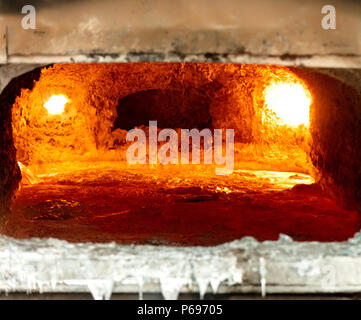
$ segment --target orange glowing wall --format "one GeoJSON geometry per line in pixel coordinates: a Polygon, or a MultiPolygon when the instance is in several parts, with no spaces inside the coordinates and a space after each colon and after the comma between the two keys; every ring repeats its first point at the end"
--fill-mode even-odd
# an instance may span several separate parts
{"type": "Polygon", "coordinates": [[[157,63],[95,64],[59,64],[43,69],[40,78],[32,90],[22,90],[13,107],[12,117],[14,142],[17,150],[17,160],[39,173],[42,165],[60,162],[117,160],[124,161],[125,140],[126,130],[119,128],[114,129],[114,124],[120,119],[126,122],[125,114],[119,106],[121,100],[139,92],[148,93],[148,97],[157,90],[168,96],[168,102],[164,103],[158,99],[158,107],[151,108],[146,98],[142,107],[140,102],[138,114],[145,112],[154,120],[160,117],[167,117],[169,126],[188,128],[209,125],[213,128],[235,128],[236,153],[235,160],[241,167],[248,169],[271,169],[288,171],[309,172],[310,163],[308,157],[310,138],[307,123],[293,126],[285,122],[272,108],[271,101],[265,101],[267,87],[276,86],[281,82],[299,86],[304,89],[311,102],[311,97],[302,81],[291,71],[285,67],[272,66],[199,63],[157,63]],[[51,114],[44,106],[53,95],[63,95],[67,100],[64,106],[64,111],[59,114],[51,114]]]}

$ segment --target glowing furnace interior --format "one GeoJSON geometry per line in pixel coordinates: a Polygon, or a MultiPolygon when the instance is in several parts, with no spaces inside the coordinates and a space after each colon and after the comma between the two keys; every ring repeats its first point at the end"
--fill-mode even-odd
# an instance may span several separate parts
{"type": "Polygon", "coordinates": [[[312,240],[326,241],[347,239],[359,230],[358,213],[341,208],[330,195],[321,190],[317,182],[317,174],[310,157],[312,141],[312,110],[315,98],[295,69],[276,66],[197,63],[153,63],[95,64],[58,64],[43,68],[32,87],[23,89],[12,107],[13,138],[22,177],[21,184],[5,232],[18,238],[39,237],[55,237],[73,241],[80,241],[190,245],[212,245],[248,236],[263,240],[277,239],[282,232],[300,241],[312,240]],[[178,132],[182,129],[234,129],[234,171],[229,175],[215,175],[214,164],[129,165],[125,154],[132,143],[126,141],[127,131],[139,127],[148,135],[148,123],[156,119],[159,129],[172,128],[178,132]]]}

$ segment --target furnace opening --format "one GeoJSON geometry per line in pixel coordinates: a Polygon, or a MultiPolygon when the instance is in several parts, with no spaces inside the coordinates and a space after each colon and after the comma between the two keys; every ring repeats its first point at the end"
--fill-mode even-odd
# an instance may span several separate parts
{"type": "MultiPolygon", "coordinates": [[[[13,142],[16,149],[16,161],[21,171],[20,185],[5,227],[5,233],[18,238],[41,237],[55,237],[72,241],[81,241],[186,245],[213,245],[249,236],[262,240],[275,240],[281,232],[301,241],[316,240],[320,241],[345,240],[359,230],[358,211],[344,209],[335,195],[325,190],[314,156],[317,121],[316,109],[326,101],[319,99],[319,89],[314,91],[302,70],[277,66],[195,63],[150,63],[94,64],[56,64],[28,74],[33,81],[18,94],[11,108],[11,121],[13,142]],[[126,154],[132,143],[126,139],[128,131],[135,128],[142,129],[149,139],[149,121],[157,121],[158,133],[163,129],[170,128],[179,133],[184,129],[234,130],[234,168],[230,175],[215,175],[215,164],[148,164],[129,164],[126,154]]],[[[200,139],[200,156],[204,157],[204,139],[200,139]]],[[[168,141],[158,141],[158,150],[168,141]]],[[[177,147],[179,160],[181,153],[180,142],[177,147]]],[[[190,151],[196,148],[190,143],[190,151]]]]}
{"type": "Polygon", "coordinates": [[[196,128],[200,129],[207,128],[212,128],[212,121],[209,108],[210,101],[210,97],[204,93],[192,88],[188,88],[184,90],[179,89],[177,90],[170,89],[166,90],[158,89],[153,89],[145,91],[139,91],[129,95],[119,100],[116,108],[117,112],[117,117],[114,122],[113,130],[119,129],[128,130],[144,125],[147,126],[150,120],[157,120],[159,128],[196,128]]]}

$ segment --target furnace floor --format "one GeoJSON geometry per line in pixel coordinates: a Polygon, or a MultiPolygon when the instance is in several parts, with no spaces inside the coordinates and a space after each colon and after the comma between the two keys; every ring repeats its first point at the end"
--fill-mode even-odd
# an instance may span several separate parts
{"type": "Polygon", "coordinates": [[[324,194],[308,175],[288,172],[237,170],[230,176],[216,176],[213,168],[198,170],[190,167],[186,170],[182,165],[182,170],[162,168],[130,168],[116,169],[108,167],[65,172],[61,174],[48,174],[40,177],[39,183],[24,186],[18,191],[14,208],[4,231],[7,235],[18,238],[45,237],[52,237],[75,242],[106,242],[113,241],[124,244],[182,245],[215,245],[247,236],[252,236],[259,240],[276,240],[281,233],[291,236],[296,241],[343,241],[353,236],[360,228],[360,220],[357,212],[344,210],[324,194]]]}

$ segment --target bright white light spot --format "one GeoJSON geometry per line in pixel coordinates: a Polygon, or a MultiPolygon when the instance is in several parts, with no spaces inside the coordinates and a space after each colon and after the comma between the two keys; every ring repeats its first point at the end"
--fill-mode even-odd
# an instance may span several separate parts
{"type": "Polygon", "coordinates": [[[69,100],[63,95],[52,95],[49,99],[44,105],[44,106],[47,110],[49,114],[53,115],[60,114],[64,112],[65,105],[69,100]]]}
{"type": "Polygon", "coordinates": [[[311,102],[311,95],[300,83],[277,82],[272,84],[265,89],[265,103],[267,107],[273,111],[276,115],[285,125],[296,126],[303,124],[307,126],[309,125],[309,109],[311,102]]]}

